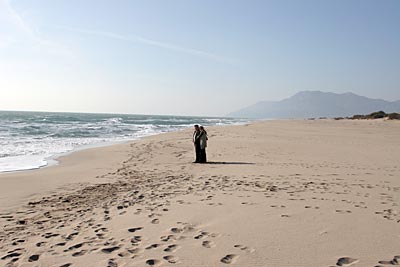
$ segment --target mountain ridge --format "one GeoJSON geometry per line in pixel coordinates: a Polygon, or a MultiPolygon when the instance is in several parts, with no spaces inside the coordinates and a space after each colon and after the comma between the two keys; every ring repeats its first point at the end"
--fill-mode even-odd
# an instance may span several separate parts
{"type": "Polygon", "coordinates": [[[264,119],[302,118],[319,117],[342,117],[351,116],[357,114],[368,114],[376,111],[395,112],[400,112],[400,100],[394,101],[388,101],[381,99],[375,99],[362,96],[349,92],[339,94],[337,93],[317,91],[301,91],[292,96],[278,101],[260,101],[252,105],[230,113],[226,116],[233,117],[264,119]]]}

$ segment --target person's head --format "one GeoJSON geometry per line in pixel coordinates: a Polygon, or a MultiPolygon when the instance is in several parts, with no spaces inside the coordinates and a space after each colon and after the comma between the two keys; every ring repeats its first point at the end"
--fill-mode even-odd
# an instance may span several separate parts
{"type": "Polygon", "coordinates": [[[198,128],[202,131],[204,131],[205,130],[203,126],[201,126],[198,128]]]}
{"type": "Polygon", "coordinates": [[[201,130],[199,129],[199,125],[195,124],[197,125],[194,125],[194,129],[197,131],[201,130]]]}

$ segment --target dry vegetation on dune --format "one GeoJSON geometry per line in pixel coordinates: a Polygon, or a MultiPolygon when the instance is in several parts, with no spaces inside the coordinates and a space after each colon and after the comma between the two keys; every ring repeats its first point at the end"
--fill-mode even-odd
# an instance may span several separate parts
{"type": "Polygon", "coordinates": [[[366,115],[362,115],[358,114],[354,115],[351,117],[336,117],[333,119],[338,120],[346,119],[357,120],[363,120],[368,119],[366,120],[377,119],[381,119],[396,120],[400,120],[400,113],[386,113],[383,111],[378,111],[366,115]]]}

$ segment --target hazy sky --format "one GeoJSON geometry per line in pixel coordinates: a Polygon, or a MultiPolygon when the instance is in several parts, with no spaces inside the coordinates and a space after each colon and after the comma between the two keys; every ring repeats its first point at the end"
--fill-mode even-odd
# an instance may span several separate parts
{"type": "Polygon", "coordinates": [[[336,92],[352,92],[370,97],[391,100],[400,100],[400,1],[396,0],[338,0],[334,1],[276,0],[200,0],[130,0],[0,0],[0,110],[29,110],[191,115],[222,115],[262,100],[280,100],[303,90],[316,90],[336,92]]]}

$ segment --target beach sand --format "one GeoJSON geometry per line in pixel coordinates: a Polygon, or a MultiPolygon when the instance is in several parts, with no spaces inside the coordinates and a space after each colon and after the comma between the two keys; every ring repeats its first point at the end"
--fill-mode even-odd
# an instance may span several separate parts
{"type": "Polygon", "coordinates": [[[4,174],[0,175],[0,266],[265,266],[391,266],[400,261],[400,123],[395,121],[302,120],[256,122],[248,125],[209,127],[208,164],[193,164],[194,151],[191,141],[192,129],[149,137],[139,141],[76,152],[62,158],[59,165],[37,170],[4,174]]]}

